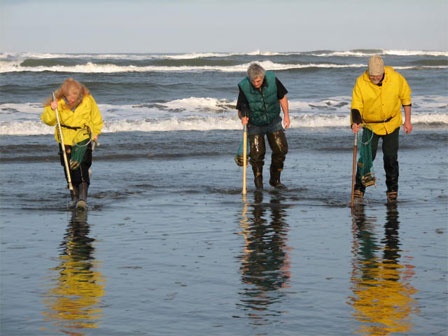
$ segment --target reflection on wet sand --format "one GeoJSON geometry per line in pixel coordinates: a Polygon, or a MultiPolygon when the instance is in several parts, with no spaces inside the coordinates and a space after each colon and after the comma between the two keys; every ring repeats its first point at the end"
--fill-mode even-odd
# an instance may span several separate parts
{"type": "Polygon", "coordinates": [[[98,270],[97,263],[94,259],[94,249],[93,245],[94,239],[88,237],[90,228],[87,222],[87,213],[78,214],[74,213],[68,225],[67,231],[61,244],[61,253],[59,257],[60,265],[50,270],[57,273],[54,277],[52,287],[47,293],[44,299],[47,310],[43,312],[44,316],[55,325],[60,333],[70,335],[84,335],[83,329],[90,328],[97,328],[101,313],[100,301],[104,294],[104,280],[98,270]]]}
{"type": "Polygon", "coordinates": [[[356,334],[367,335],[388,335],[394,333],[405,333],[412,330],[412,316],[417,312],[416,301],[412,296],[418,291],[409,283],[414,273],[414,268],[410,263],[410,258],[404,258],[401,254],[399,236],[399,216],[397,204],[387,206],[386,222],[384,226],[384,237],[380,237],[375,233],[376,225],[376,218],[366,217],[363,205],[356,206],[353,211],[353,266],[351,279],[353,296],[348,300],[354,309],[354,316],[361,324],[356,334]]]}
{"type": "Polygon", "coordinates": [[[244,238],[244,248],[241,258],[241,271],[243,288],[241,294],[240,308],[252,319],[254,324],[261,325],[266,324],[269,318],[280,315],[282,311],[275,311],[272,305],[280,301],[282,296],[278,289],[288,287],[290,279],[290,267],[287,244],[287,224],[285,220],[286,214],[285,207],[281,203],[281,194],[272,194],[269,203],[263,203],[263,194],[258,192],[255,196],[255,203],[250,205],[245,202],[241,222],[242,234],[244,238]]]}

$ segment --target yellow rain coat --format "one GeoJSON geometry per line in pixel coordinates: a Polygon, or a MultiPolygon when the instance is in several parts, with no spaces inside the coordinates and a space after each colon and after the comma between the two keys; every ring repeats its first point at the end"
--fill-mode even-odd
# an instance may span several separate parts
{"type": "Polygon", "coordinates": [[[381,86],[372,83],[370,79],[367,71],[357,78],[352,94],[351,109],[356,109],[360,112],[364,125],[378,135],[383,135],[390,134],[402,125],[402,106],[411,105],[411,90],[405,78],[399,73],[389,66],[384,66],[385,75],[381,86]]]}
{"type": "MultiPolygon", "coordinates": [[[[88,126],[90,130],[92,139],[93,138],[100,134],[103,126],[103,120],[99,109],[92,95],[86,95],[73,112],[66,103],[64,99],[60,99],[58,102],[58,111],[63,134],[64,144],[72,146],[77,143],[88,138],[85,132],[81,132],[82,136],[79,136],[79,130],[84,129],[88,126]]],[[[57,120],[55,112],[51,108],[50,106],[45,106],[43,112],[40,117],[43,122],[49,126],[53,126],[57,125],[57,120]]],[[[55,140],[60,143],[58,130],[56,126],[55,131],[55,140]]]]}

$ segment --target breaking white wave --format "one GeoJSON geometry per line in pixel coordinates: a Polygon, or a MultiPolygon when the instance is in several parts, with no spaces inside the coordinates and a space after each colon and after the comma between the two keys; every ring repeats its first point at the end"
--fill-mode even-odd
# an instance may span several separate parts
{"type": "MultiPolygon", "coordinates": [[[[236,101],[206,97],[191,97],[152,104],[133,104],[119,105],[99,104],[105,123],[104,132],[143,131],[166,131],[189,130],[205,131],[212,130],[234,130],[242,128],[235,107],[236,101]]],[[[341,96],[312,101],[308,100],[290,100],[290,107],[291,127],[323,128],[330,127],[344,127],[349,125],[350,96],[341,96]]],[[[7,104],[0,104],[0,135],[29,135],[52,134],[55,128],[44,125],[39,118],[43,106],[38,103],[16,104],[7,104]]],[[[413,124],[430,125],[448,127],[448,105],[444,97],[438,96],[423,96],[414,99],[412,117],[413,124]]]]}

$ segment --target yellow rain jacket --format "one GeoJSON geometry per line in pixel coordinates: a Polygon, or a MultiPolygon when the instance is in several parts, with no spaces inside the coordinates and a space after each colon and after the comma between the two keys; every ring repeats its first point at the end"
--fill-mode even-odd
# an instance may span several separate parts
{"type": "MultiPolygon", "coordinates": [[[[87,125],[90,130],[92,138],[100,134],[103,126],[103,120],[99,109],[92,95],[86,95],[73,112],[66,103],[64,99],[60,99],[58,102],[58,111],[63,134],[64,144],[72,146],[76,143],[88,138],[85,132],[81,132],[82,136],[79,136],[79,130],[84,129],[87,125]]],[[[40,117],[43,122],[49,126],[53,126],[57,125],[57,120],[55,112],[51,108],[50,106],[45,106],[44,110],[40,117]]],[[[55,138],[58,143],[59,141],[59,133],[56,126],[55,133],[55,138]]]]}
{"type": "Polygon", "coordinates": [[[352,98],[351,109],[356,109],[360,112],[364,125],[378,135],[385,135],[391,133],[401,126],[402,122],[402,106],[411,105],[411,90],[405,78],[399,73],[389,66],[384,66],[385,75],[381,86],[376,85],[371,82],[367,71],[357,78],[352,94],[352,98]]]}

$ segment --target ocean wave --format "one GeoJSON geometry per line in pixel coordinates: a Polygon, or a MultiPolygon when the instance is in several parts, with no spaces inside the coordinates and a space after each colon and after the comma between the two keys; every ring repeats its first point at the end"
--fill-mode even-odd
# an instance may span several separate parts
{"type": "Polygon", "coordinates": [[[374,49],[358,49],[360,50],[337,51],[316,51],[310,52],[310,55],[321,57],[323,56],[328,57],[335,57],[333,56],[342,57],[367,57],[375,55],[400,56],[420,56],[443,57],[448,57],[448,51],[436,51],[414,50],[396,50],[374,49]]]}
{"type": "Polygon", "coordinates": [[[327,69],[353,69],[365,67],[365,59],[357,60],[376,54],[402,57],[404,64],[400,63],[401,69],[446,69],[448,65],[448,51],[423,51],[368,49],[341,51],[325,50],[298,52],[274,52],[258,50],[246,53],[223,53],[211,52],[207,53],[151,54],[73,54],[29,53],[0,53],[0,73],[37,72],[70,73],[117,73],[186,72],[217,72],[238,73],[245,72],[249,64],[254,61],[261,63],[265,67],[275,71],[303,71],[327,69]]]}
{"type": "MultiPolygon", "coordinates": [[[[115,105],[98,103],[101,110],[113,112],[123,111],[126,115],[143,112],[143,109],[158,109],[162,111],[173,110],[191,111],[198,110],[213,110],[217,112],[224,110],[235,110],[236,103],[236,99],[231,100],[222,98],[189,96],[191,97],[169,100],[163,100],[159,99],[157,102],[140,104],[135,104],[115,105]]],[[[331,111],[335,109],[344,110],[348,110],[346,106],[350,103],[351,97],[346,95],[344,96],[337,96],[315,99],[289,99],[289,106],[291,110],[310,109],[318,108],[331,111]]],[[[423,113],[443,111],[446,112],[448,108],[446,96],[432,95],[420,95],[413,98],[413,106],[423,113]]],[[[0,115],[4,116],[9,110],[13,113],[22,112],[20,113],[36,114],[41,112],[43,104],[39,102],[30,102],[21,104],[15,103],[0,103],[0,115]]],[[[156,111],[150,110],[151,114],[156,111]]]]}
{"type": "MultiPolygon", "coordinates": [[[[210,97],[202,97],[190,96],[190,97],[137,104],[131,103],[119,105],[98,103],[99,107],[102,112],[104,119],[139,120],[147,118],[154,120],[168,118],[173,115],[180,116],[184,118],[193,117],[210,116],[231,118],[236,115],[236,99],[229,99],[210,97]]],[[[292,116],[296,113],[315,113],[317,117],[321,114],[347,114],[350,109],[351,96],[335,96],[326,98],[312,99],[289,99],[289,106],[292,116]]],[[[445,96],[428,95],[413,97],[413,119],[417,116],[440,115],[440,122],[448,122],[448,106],[445,96]]],[[[38,119],[44,104],[37,102],[28,103],[0,103],[0,113],[1,121],[25,121],[38,119]]]]}
{"type": "MultiPolygon", "coordinates": [[[[183,131],[238,130],[242,128],[241,124],[234,111],[232,114],[216,115],[190,115],[186,116],[176,115],[170,115],[170,117],[160,118],[144,118],[146,117],[123,119],[105,118],[105,125],[102,133],[133,132],[133,131],[148,132],[158,131],[160,132],[183,131]]],[[[317,129],[337,127],[348,127],[350,121],[348,113],[327,113],[297,112],[291,114],[291,128],[313,128],[317,129]]],[[[27,136],[49,134],[54,134],[54,127],[50,127],[35,119],[33,120],[26,120],[4,121],[0,122],[0,135],[18,135],[27,136]]],[[[412,119],[415,129],[432,127],[448,129],[448,115],[445,113],[429,113],[414,115],[412,119]]]]}
{"type": "Polygon", "coordinates": [[[311,56],[317,56],[358,57],[364,57],[376,54],[402,56],[421,56],[448,57],[448,51],[438,50],[398,50],[376,49],[353,49],[351,50],[325,50],[303,51],[268,51],[256,50],[249,52],[213,52],[191,53],[106,53],[102,54],[96,53],[44,53],[24,52],[18,53],[6,52],[0,53],[0,60],[21,59],[25,59],[29,58],[36,59],[66,58],[71,59],[87,59],[85,58],[100,59],[133,60],[160,59],[178,59],[217,58],[239,56],[298,56],[302,55],[311,56]]]}
{"type": "MultiPolygon", "coordinates": [[[[87,62],[83,64],[69,65],[42,65],[28,66],[26,62],[0,62],[0,73],[29,72],[79,73],[102,73],[106,74],[111,73],[146,73],[157,72],[162,73],[185,72],[215,72],[242,73],[246,72],[250,62],[237,65],[221,66],[189,66],[185,65],[175,66],[151,66],[124,65],[110,64],[100,64],[92,62],[87,62]]],[[[366,68],[364,63],[341,64],[323,63],[287,64],[277,63],[270,61],[262,60],[257,62],[264,67],[273,71],[305,70],[346,69],[353,69],[366,68]]],[[[410,66],[396,66],[395,69],[448,69],[447,63],[433,62],[425,64],[424,63],[410,66]]]]}

